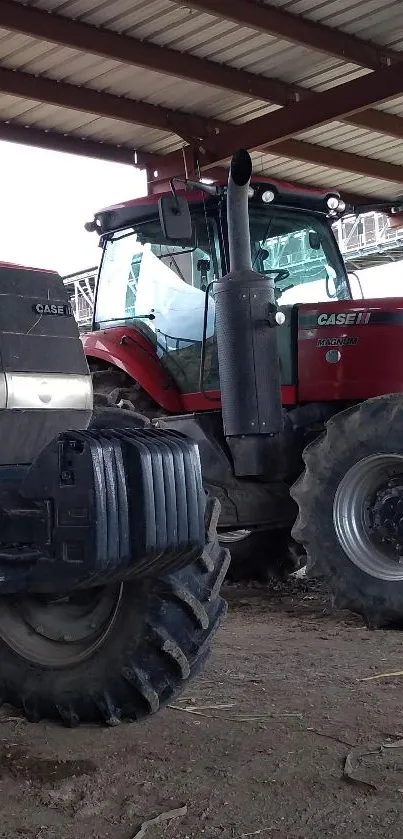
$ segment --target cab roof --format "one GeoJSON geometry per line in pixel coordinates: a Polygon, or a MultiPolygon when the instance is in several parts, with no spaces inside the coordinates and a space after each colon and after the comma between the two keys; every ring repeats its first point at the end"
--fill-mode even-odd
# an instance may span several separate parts
{"type": "MultiPolygon", "coordinates": [[[[305,189],[283,181],[260,177],[252,177],[251,184],[254,193],[251,197],[251,203],[259,206],[265,205],[262,197],[265,192],[272,192],[274,197],[269,203],[273,205],[314,212],[326,215],[329,211],[325,200],[331,195],[340,199],[339,193],[310,188],[305,189]]],[[[116,230],[122,229],[154,215],[160,196],[169,193],[169,188],[160,193],[129,200],[103,209],[97,212],[94,217],[94,227],[101,236],[116,230]]],[[[178,195],[186,197],[187,201],[192,204],[204,201],[211,205],[222,201],[226,191],[227,182],[223,180],[216,180],[212,185],[217,187],[217,195],[210,195],[201,189],[193,188],[189,190],[180,187],[180,181],[176,190],[178,195]]]]}

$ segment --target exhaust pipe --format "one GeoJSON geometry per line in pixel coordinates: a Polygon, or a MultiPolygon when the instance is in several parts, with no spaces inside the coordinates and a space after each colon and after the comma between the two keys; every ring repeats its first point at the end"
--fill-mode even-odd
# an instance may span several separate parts
{"type": "Polygon", "coordinates": [[[252,270],[251,247],[250,240],[248,202],[250,181],[252,173],[252,162],[248,152],[241,150],[234,155],[231,162],[227,195],[227,217],[230,265],[230,273],[246,270],[252,270]]]}
{"type": "Polygon", "coordinates": [[[283,419],[281,399],[281,388],[277,339],[276,306],[273,279],[254,272],[252,267],[249,222],[248,202],[252,163],[247,151],[241,150],[232,157],[228,184],[227,211],[230,263],[230,273],[216,284],[216,327],[224,432],[231,451],[236,475],[263,477],[274,480],[282,475],[281,458],[283,419]]]}

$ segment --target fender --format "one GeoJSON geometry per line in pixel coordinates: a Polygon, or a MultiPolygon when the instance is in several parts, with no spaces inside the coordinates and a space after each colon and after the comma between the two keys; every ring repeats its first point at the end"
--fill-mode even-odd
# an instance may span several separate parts
{"type": "Polygon", "coordinates": [[[101,360],[120,369],[137,382],[152,399],[166,411],[179,414],[183,409],[180,393],[167,371],[163,367],[151,343],[137,330],[132,327],[123,327],[119,326],[100,331],[82,334],[81,338],[87,360],[92,358],[101,360]]]}

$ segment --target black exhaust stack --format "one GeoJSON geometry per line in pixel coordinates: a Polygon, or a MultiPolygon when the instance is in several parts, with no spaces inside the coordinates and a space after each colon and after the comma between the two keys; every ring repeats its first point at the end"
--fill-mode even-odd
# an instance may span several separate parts
{"type": "Polygon", "coordinates": [[[252,169],[251,158],[247,151],[241,150],[233,156],[229,175],[227,201],[230,271],[216,286],[216,326],[224,431],[233,458],[235,473],[239,476],[252,476],[276,479],[281,475],[281,451],[283,425],[277,332],[274,280],[252,271],[248,205],[248,194],[252,169]]]}

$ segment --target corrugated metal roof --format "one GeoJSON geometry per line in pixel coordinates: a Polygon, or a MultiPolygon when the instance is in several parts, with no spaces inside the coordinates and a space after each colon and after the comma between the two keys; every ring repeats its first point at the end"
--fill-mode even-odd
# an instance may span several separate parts
{"type": "Polygon", "coordinates": [[[360,68],[331,57],[268,35],[258,33],[251,29],[189,9],[169,0],[153,0],[145,5],[143,0],[118,0],[112,3],[97,3],[90,0],[74,0],[62,3],[57,0],[40,0],[29,5],[56,12],[98,26],[103,26],[114,31],[175,49],[184,53],[189,52],[195,55],[268,77],[274,76],[282,80],[317,89],[332,83],[341,83],[365,72],[360,68]]]}
{"type": "Polygon", "coordinates": [[[285,9],[289,12],[302,15],[306,18],[323,23],[329,26],[360,37],[365,40],[370,40],[378,44],[390,46],[397,50],[403,49],[403,24],[401,4],[401,0],[355,0],[351,3],[344,0],[283,0],[263,0],[264,3],[285,9]]]}
{"type": "MultiPolygon", "coordinates": [[[[367,73],[369,69],[307,46],[302,46],[245,25],[168,0],[49,0],[30,0],[24,4],[19,0],[22,14],[24,6],[53,13],[183,53],[184,72],[186,76],[186,54],[319,92],[344,84],[367,73]]],[[[276,111],[278,106],[243,94],[131,65],[28,35],[0,29],[0,66],[153,105],[236,124],[276,111]]],[[[0,93],[0,121],[42,129],[159,154],[174,151],[184,145],[184,140],[172,132],[132,124],[122,120],[0,93]]],[[[398,51],[403,51],[403,3],[399,0],[264,0],[263,4],[309,19],[398,51]]],[[[321,186],[345,188],[358,193],[388,196],[399,195],[403,190],[403,183],[355,175],[342,169],[291,160],[277,155],[273,146],[268,154],[254,153],[255,164],[266,173],[321,186]]],[[[403,167],[403,145],[400,139],[343,122],[335,121],[297,134],[297,138],[320,147],[348,152],[403,167]]],[[[403,95],[376,107],[381,111],[403,117],[403,95]]]]}
{"type": "Polygon", "coordinates": [[[325,189],[343,191],[359,195],[370,195],[381,199],[386,195],[392,198],[399,198],[403,192],[403,188],[395,183],[373,178],[367,178],[316,164],[310,164],[288,159],[284,157],[252,152],[254,172],[265,176],[308,185],[314,184],[325,189]]]}
{"type": "Polygon", "coordinates": [[[402,141],[388,137],[384,135],[339,122],[333,122],[318,128],[308,131],[296,136],[301,139],[329,148],[337,149],[365,156],[372,156],[379,160],[398,164],[402,159],[402,141]]]}

